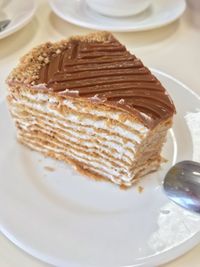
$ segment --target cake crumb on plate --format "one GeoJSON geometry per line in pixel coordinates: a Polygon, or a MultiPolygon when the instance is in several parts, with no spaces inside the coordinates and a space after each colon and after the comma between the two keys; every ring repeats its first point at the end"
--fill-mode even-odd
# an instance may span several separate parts
{"type": "Polygon", "coordinates": [[[45,168],[44,166],[45,170],[52,172],[56,170],[54,168],[49,166],[45,166],[45,168]]]}

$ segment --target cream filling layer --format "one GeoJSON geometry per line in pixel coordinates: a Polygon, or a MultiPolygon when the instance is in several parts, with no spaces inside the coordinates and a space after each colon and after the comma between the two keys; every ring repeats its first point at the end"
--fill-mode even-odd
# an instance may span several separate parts
{"type": "MultiPolygon", "coordinates": [[[[22,139],[22,142],[27,144],[28,146],[37,151],[45,153],[52,152],[50,153],[54,153],[59,159],[60,153],[56,152],[50,147],[42,145],[42,149],[41,147],[37,147],[39,146],[33,142],[32,141],[27,139],[27,140],[22,136],[23,137],[18,136],[19,139],[22,139]]],[[[115,182],[115,178],[110,174],[102,170],[98,170],[97,168],[92,168],[92,166],[89,167],[94,170],[96,172],[106,177],[114,182],[115,182]]],[[[84,163],[85,165],[85,162],[81,162],[79,159],[78,161],[81,163],[84,163]]],[[[76,159],[72,157],[70,158],[73,160],[73,159],[76,160],[78,159],[76,159]]]]}
{"type": "MultiPolygon", "coordinates": [[[[27,92],[22,92],[21,95],[27,97],[32,100],[36,101],[46,101],[52,104],[59,104],[58,100],[54,96],[50,96],[47,94],[37,93],[35,94],[31,94],[27,92]]],[[[120,121],[120,117],[125,113],[116,110],[115,112],[109,111],[101,111],[97,110],[93,109],[95,110],[90,110],[90,114],[92,115],[104,117],[115,120],[120,121]]],[[[142,134],[146,134],[148,131],[148,127],[147,129],[144,125],[134,122],[134,123],[128,119],[123,123],[127,126],[135,130],[136,130],[142,134]]],[[[64,104],[68,107],[75,111],[79,112],[79,110],[73,102],[67,99],[65,99],[62,104],[64,104]]],[[[88,111],[86,108],[82,108],[81,111],[85,113],[89,112],[88,111]]]]}
{"type": "MultiPolygon", "coordinates": [[[[121,158],[119,158],[119,153],[114,153],[110,154],[110,151],[104,147],[100,146],[102,145],[97,145],[93,143],[89,142],[84,142],[84,146],[86,147],[84,152],[87,153],[95,153],[100,157],[101,157],[105,160],[111,161],[117,165],[125,169],[127,169],[131,168],[131,162],[126,162],[128,161],[121,158]],[[123,159],[123,163],[122,161],[123,159]]],[[[59,145],[62,145],[64,149],[66,144],[74,147],[77,148],[84,149],[83,147],[79,146],[80,142],[80,140],[75,138],[67,137],[63,135],[57,134],[56,137],[56,139],[59,145]]],[[[36,127],[30,130],[39,130],[41,134],[44,134],[50,138],[51,136],[49,133],[48,129],[39,129],[36,127]]],[[[27,128],[24,128],[24,130],[27,134],[27,128]]],[[[20,124],[23,130],[23,123],[20,124]]],[[[29,131],[30,135],[32,135],[31,131],[29,131]]],[[[66,150],[68,149],[66,146],[66,150]]]]}
{"type": "MultiPolygon", "coordinates": [[[[38,146],[38,142],[36,143],[31,139],[27,138],[27,139],[22,136],[19,135],[19,139],[21,138],[23,142],[27,144],[31,148],[40,152],[46,153],[51,152],[55,154],[58,158],[61,154],[65,155],[70,158],[76,160],[81,163],[86,164],[87,168],[87,169],[99,174],[104,177],[112,181],[113,183],[118,184],[125,184],[126,186],[130,186],[135,182],[134,177],[134,173],[129,177],[121,174],[116,176],[114,169],[110,170],[105,168],[105,166],[103,169],[101,163],[100,166],[95,162],[88,161],[83,158],[73,154],[73,152],[70,156],[70,153],[66,154],[65,151],[63,151],[59,149],[52,149],[52,147],[47,145],[41,144],[40,145],[41,147],[38,146]]],[[[157,160],[153,160],[147,167],[145,164],[136,169],[135,170],[136,175],[139,171],[141,177],[149,172],[157,169],[159,165],[159,161],[157,160]]]]}
{"type": "MultiPolygon", "coordinates": [[[[118,158],[126,160],[130,161],[129,162],[129,163],[134,160],[135,148],[135,144],[130,142],[124,143],[122,141],[118,136],[110,136],[103,133],[96,132],[95,129],[91,128],[87,129],[88,128],[83,128],[87,131],[85,135],[79,132],[82,128],[74,126],[70,128],[64,128],[57,124],[57,120],[51,117],[48,117],[44,118],[44,122],[47,126],[49,126],[48,130],[51,131],[55,131],[59,130],[63,131],[63,137],[65,132],[73,136],[75,141],[77,142],[81,140],[85,142],[86,141],[87,142],[90,138],[91,142],[93,140],[101,143],[103,147],[105,144],[110,150],[115,149],[118,153],[118,158]],[[53,124],[48,120],[48,119],[52,120],[53,124]],[[103,137],[105,140],[101,141],[103,137]],[[118,142],[121,141],[120,143],[118,142]]],[[[20,117],[20,113],[18,116],[18,109],[14,108],[11,113],[15,116],[15,120],[19,123],[23,123],[23,128],[27,130],[32,127],[36,125],[40,125],[43,121],[41,120],[38,121],[36,117],[31,116],[27,116],[27,120],[20,117]]],[[[60,124],[62,124],[68,127],[67,123],[60,121],[60,124]]]]}
{"type": "Polygon", "coordinates": [[[117,177],[119,177],[123,180],[131,180],[132,176],[131,172],[129,172],[125,169],[120,167],[116,167],[114,166],[109,162],[102,158],[95,158],[91,156],[76,150],[77,149],[69,148],[67,150],[63,149],[63,147],[58,145],[57,143],[52,141],[48,141],[48,144],[44,144],[43,141],[46,142],[46,140],[41,138],[35,138],[30,134],[27,133],[22,135],[20,133],[17,137],[21,137],[29,140],[29,142],[35,142],[43,147],[45,147],[49,149],[53,152],[62,155],[62,154],[73,159],[73,158],[87,165],[88,166],[94,166],[94,167],[104,171],[107,173],[117,177]],[[53,145],[57,147],[55,148],[52,146],[50,145],[53,145]]]}
{"type": "MultiPolygon", "coordinates": [[[[108,129],[107,120],[109,113],[105,111],[103,117],[106,119],[98,118],[100,119],[96,121],[86,118],[84,118],[84,113],[81,119],[77,114],[67,113],[64,115],[57,110],[56,109],[56,105],[55,108],[52,108],[50,103],[46,102],[45,101],[43,105],[29,102],[24,99],[20,99],[21,104],[27,106],[36,110],[51,114],[55,116],[57,116],[63,119],[66,119],[74,123],[77,123],[81,125],[91,125],[96,128],[99,129],[108,129]]],[[[143,139],[146,135],[146,133],[140,136],[137,135],[130,131],[126,130],[123,128],[117,125],[109,125],[109,129],[123,137],[128,138],[135,141],[135,142],[140,143],[142,138],[143,139]]],[[[136,130],[134,123],[132,123],[132,127],[133,131],[134,129],[136,130]]],[[[138,124],[136,124],[137,128],[138,124]]],[[[143,125],[140,126],[143,127],[143,125]]]]}
{"type": "MultiPolygon", "coordinates": [[[[77,124],[70,122],[69,123],[65,120],[63,120],[59,117],[52,117],[51,114],[45,115],[37,110],[34,111],[39,113],[37,114],[33,113],[32,110],[29,110],[29,113],[32,117],[31,121],[37,123],[37,119],[38,117],[43,119],[47,122],[52,121],[57,124],[59,129],[61,126],[59,125],[61,125],[65,126],[61,128],[65,129],[66,126],[67,129],[72,129],[76,131],[83,132],[89,136],[93,136],[96,135],[103,138],[108,139],[106,140],[111,141],[115,140],[115,142],[123,145],[125,143],[123,139],[125,138],[123,137],[122,137],[110,131],[109,127],[107,127],[107,129],[96,128],[92,126],[94,125],[77,124]],[[97,132],[97,130],[103,130],[107,132],[97,132]]],[[[27,115],[23,116],[19,113],[24,111],[24,106],[19,104],[20,103],[15,103],[17,104],[16,106],[12,105],[12,111],[13,115],[20,114],[17,116],[25,118],[27,117],[29,122],[30,118],[29,115],[27,115]],[[21,110],[18,109],[20,108],[21,110]]],[[[135,152],[134,146],[134,142],[126,141],[127,146],[135,152]]]]}
{"type": "MultiPolygon", "coordinates": [[[[66,117],[60,117],[59,115],[58,119],[50,115],[52,114],[47,111],[48,116],[43,115],[40,111],[41,110],[35,110],[35,112],[39,112],[39,116],[46,117],[45,120],[48,124],[48,120],[52,120],[56,124],[58,129],[60,127],[57,123],[57,122],[66,127],[71,129],[68,129],[70,133],[72,128],[72,130],[76,132],[84,131],[89,137],[90,135],[92,139],[94,135],[95,136],[98,136],[108,140],[108,142],[113,142],[114,139],[117,142],[114,144],[112,144],[115,148],[121,155],[124,151],[124,149],[128,148],[133,151],[134,154],[135,152],[135,143],[136,141],[131,142],[129,141],[124,142],[123,138],[126,138],[129,133],[128,131],[123,129],[123,135],[125,136],[116,136],[114,130],[110,132],[110,130],[109,126],[105,125],[106,124],[104,121],[104,125],[103,130],[109,132],[109,134],[102,132],[97,132],[96,129],[102,130],[101,129],[103,128],[98,128],[94,127],[96,121],[90,120],[90,125],[86,124],[83,122],[80,124],[73,124],[73,122],[67,123],[67,122],[63,120],[64,121],[60,120],[66,117]],[[122,146],[121,146],[116,143],[122,144],[122,146]]],[[[12,107],[12,110],[13,114],[19,113],[18,108],[21,104],[20,104],[15,101],[17,103],[15,103],[18,107],[12,107]]],[[[23,105],[28,107],[31,108],[28,103],[21,105],[22,113],[24,109],[23,105]]],[[[138,139],[138,135],[131,133],[133,138],[134,135],[134,139],[138,139]]],[[[128,156],[132,159],[132,155],[131,152],[127,151],[128,156]]],[[[37,119],[36,114],[33,115],[34,118],[35,116],[35,120],[37,119]]],[[[32,124],[35,124],[34,119],[32,119],[32,124]]]]}

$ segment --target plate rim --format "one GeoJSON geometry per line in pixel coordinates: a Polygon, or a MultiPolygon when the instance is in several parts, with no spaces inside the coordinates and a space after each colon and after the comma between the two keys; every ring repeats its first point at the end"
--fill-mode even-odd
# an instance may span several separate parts
{"type": "Polygon", "coordinates": [[[9,27],[3,31],[1,32],[0,33],[0,40],[5,38],[13,34],[24,27],[31,21],[35,14],[37,9],[36,0],[28,0],[32,5],[32,7],[29,13],[30,14],[24,17],[26,18],[24,18],[16,24],[15,24],[9,28],[9,27]]]}
{"type": "MultiPolygon", "coordinates": [[[[77,26],[82,27],[89,29],[106,31],[119,32],[135,32],[146,31],[160,28],[164,26],[166,26],[172,23],[182,16],[186,9],[186,0],[179,0],[182,5],[179,11],[175,16],[168,20],[163,21],[162,23],[150,25],[143,26],[121,27],[117,27],[111,26],[113,27],[107,27],[99,26],[96,24],[91,23],[78,19],[78,20],[72,16],[68,15],[66,16],[57,9],[54,4],[57,0],[48,0],[48,2],[50,6],[52,11],[60,18],[69,23],[73,24],[77,26]]],[[[85,0],[78,0],[80,2],[85,0]]]]}

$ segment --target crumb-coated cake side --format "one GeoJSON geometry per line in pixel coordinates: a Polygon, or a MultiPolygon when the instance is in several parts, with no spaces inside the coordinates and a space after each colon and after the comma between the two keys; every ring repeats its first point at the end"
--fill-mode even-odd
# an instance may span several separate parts
{"type": "Polygon", "coordinates": [[[11,114],[16,124],[18,140],[29,147],[51,157],[68,162],[75,166],[77,170],[91,177],[102,178],[123,186],[130,186],[140,177],[152,171],[157,170],[161,162],[161,150],[166,138],[167,130],[172,126],[172,119],[175,112],[174,104],[165,89],[157,79],[143,63],[128,51],[111,33],[99,32],[90,35],[74,37],[55,43],[46,43],[35,48],[22,58],[18,66],[12,71],[7,80],[9,90],[8,101],[11,114]]]}

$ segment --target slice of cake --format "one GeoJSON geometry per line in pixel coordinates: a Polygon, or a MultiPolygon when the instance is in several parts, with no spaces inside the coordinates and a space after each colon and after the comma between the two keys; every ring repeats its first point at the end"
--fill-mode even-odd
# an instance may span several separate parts
{"type": "Polygon", "coordinates": [[[161,162],[161,150],[166,138],[167,130],[172,126],[172,118],[175,112],[175,107],[165,89],[157,79],[145,66],[109,33],[102,32],[88,35],[83,37],[75,37],[55,43],[46,43],[35,48],[22,58],[19,64],[8,77],[9,92],[8,101],[11,113],[16,124],[18,140],[29,147],[51,157],[68,162],[73,165],[84,174],[98,178],[104,178],[122,186],[131,186],[136,179],[152,171],[157,170],[161,162]]]}

